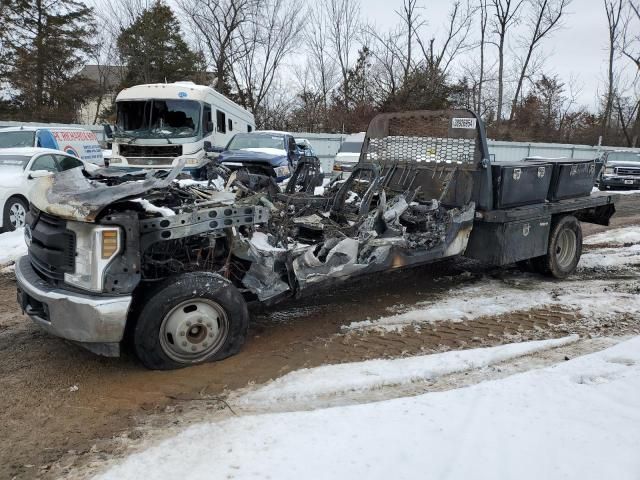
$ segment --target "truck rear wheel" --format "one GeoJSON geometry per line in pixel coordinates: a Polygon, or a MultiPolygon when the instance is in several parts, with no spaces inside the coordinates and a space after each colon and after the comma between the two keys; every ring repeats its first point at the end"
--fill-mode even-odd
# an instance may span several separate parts
{"type": "Polygon", "coordinates": [[[550,234],[547,254],[543,256],[535,258],[531,260],[532,265],[537,272],[550,275],[556,278],[562,279],[567,277],[575,271],[581,255],[582,249],[582,231],[580,223],[577,218],[571,215],[567,215],[554,220],[550,234]]]}
{"type": "Polygon", "coordinates": [[[164,370],[178,368],[211,361],[221,360],[238,352],[245,340],[249,321],[249,315],[246,303],[240,293],[232,283],[217,274],[202,272],[193,272],[177,276],[155,289],[152,294],[146,297],[133,331],[133,345],[136,355],[147,368],[164,370]]]}

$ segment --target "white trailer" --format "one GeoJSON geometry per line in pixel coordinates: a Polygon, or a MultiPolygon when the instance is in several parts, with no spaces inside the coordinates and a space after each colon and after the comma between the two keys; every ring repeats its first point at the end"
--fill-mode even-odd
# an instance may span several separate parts
{"type": "Polygon", "coordinates": [[[186,169],[196,175],[206,162],[205,145],[223,147],[237,133],[245,133],[255,130],[254,115],[212,88],[188,82],[138,85],[121,91],[116,98],[116,126],[113,136],[111,165],[141,168],[169,168],[176,163],[178,156],[186,159],[186,169]]]}

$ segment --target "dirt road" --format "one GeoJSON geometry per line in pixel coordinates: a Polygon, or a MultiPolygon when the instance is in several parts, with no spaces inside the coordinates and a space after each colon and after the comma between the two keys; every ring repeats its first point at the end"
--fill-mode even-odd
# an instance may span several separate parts
{"type": "MultiPolygon", "coordinates": [[[[116,359],[101,358],[46,334],[21,315],[15,301],[15,282],[8,275],[0,279],[0,479],[60,476],[88,451],[109,453],[118,444],[107,440],[118,435],[135,435],[134,427],[144,416],[173,408],[183,400],[208,397],[255,382],[259,383],[301,367],[381,357],[390,357],[456,348],[492,345],[509,341],[555,337],[569,333],[592,334],[625,334],[638,329],[638,319],[627,319],[614,324],[593,325],[585,323],[571,311],[549,308],[467,322],[428,325],[420,329],[386,333],[358,332],[344,333],[343,326],[354,321],[378,317],[399,305],[411,305],[419,301],[436,298],[438,294],[486,275],[500,277],[514,272],[490,269],[468,261],[457,261],[362,279],[343,288],[255,314],[246,346],[240,354],[223,362],[170,372],[153,372],[145,370],[131,357],[116,359]]],[[[623,196],[612,226],[640,224],[640,196],[623,196]]],[[[595,233],[603,228],[586,226],[585,233],[595,233]]]]}

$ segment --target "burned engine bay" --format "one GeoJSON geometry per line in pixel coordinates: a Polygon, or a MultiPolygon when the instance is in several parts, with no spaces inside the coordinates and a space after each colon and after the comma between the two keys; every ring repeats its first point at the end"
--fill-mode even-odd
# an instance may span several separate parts
{"type": "MultiPolygon", "coordinates": [[[[476,210],[473,201],[461,206],[445,206],[441,198],[425,198],[418,183],[401,192],[389,189],[379,167],[373,163],[358,164],[350,176],[323,180],[317,157],[310,157],[300,161],[288,183],[278,185],[273,178],[242,170],[231,171],[213,160],[207,168],[207,181],[195,181],[180,173],[181,163],[169,171],[120,170],[112,168],[89,171],[73,169],[45,179],[38,187],[34,205],[43,212],[70,220],[122,226],[126,237],[123,259],[113,267],[106,284],[113,293],[132,284],[131,278],[150,282],[162,280],[178,273],[201,270],[216,272],[230,280],[249,298],[263,302],[274,302],[283,297],[302,294],[314,286],[372,272],[428,262],[464,252],[476,210]]],[[[450,180],[450,173],[435,170],[444,185],[450,180]]]]}

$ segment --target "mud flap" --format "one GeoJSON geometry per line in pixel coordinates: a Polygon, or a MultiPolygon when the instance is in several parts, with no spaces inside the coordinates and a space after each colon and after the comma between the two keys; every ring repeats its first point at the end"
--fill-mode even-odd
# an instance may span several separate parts
{"type": "Polygon", "coordinates": [[[611,217],[615,214],[616,209],[614,204],[607,204],[584,210],[574,213],[577,219],[583,222],[596,224],[604,226],[609,226],[611,217]]]}

